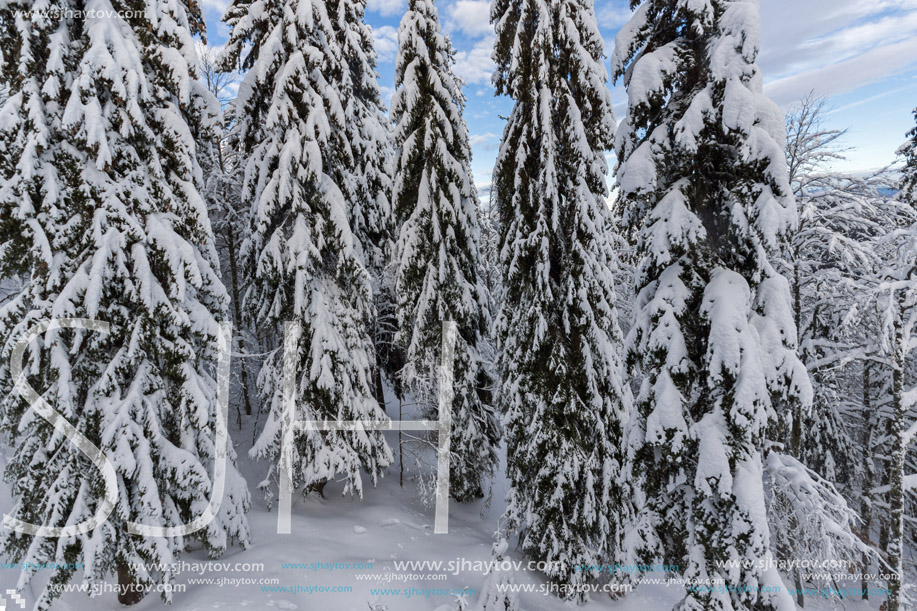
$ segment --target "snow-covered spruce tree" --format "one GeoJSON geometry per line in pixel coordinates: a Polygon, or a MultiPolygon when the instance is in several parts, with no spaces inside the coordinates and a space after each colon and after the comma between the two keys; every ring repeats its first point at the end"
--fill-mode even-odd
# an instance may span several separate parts
{"type": "MultiPolygon", "coordinates": [[[[35,7],[35,16],[30,22],[17,23],[16,12],[32,8],[30,3],[11,4],[0,7],[0,103],[0,181],[0,265],[3,281],[23,277],[26,291],[43,281],[36,276],[58,276],[49,270],[54,264],[52,252],[53,236],[49,235],[61,221],[57,187],[63,181],[48,154],[40,155],[49,145],[49,132],[54,120],[46,104],[48,97],[58,107],[63,94],[58,92],[56,100],[40,91],[53,76],[52,85],[66,79],[64,60],[70,39],[69,24],[48,18],[47,9],[70,5],[57,3],[35,7]],[[62,46],[51,56],[52,39],[62,46]]],[[[15,304],[4,303],[3,338],[29,308],[25,300],[15,304]]],[[[12,386],[8,375],[0,378],[4,397],[9,397],[12,386]]]]}
{"type": "MultiPolygon", "coordinates": [[[[221,419],[212,364],[217,359],[218,323],[225,318],[227,301],[219,276],[211,229],[200,193],[202,175],[196,157],[197,139],[212,137],[215,101],[196,80],[197,60],[192,35],[201,23],[195,7],[181,2],[150,1],[141,12],[121,2],[89,6],[75,2],[12,3],[4,6],[2,44],[14,85],[0,120],[4,157],[0,201],[2,212],[2,275],[25,274],[30,282],[0,313],[2,384],[9,389],[11,347],[37,322],[51,318],[92,318],[110,323],[110,334],[86,330],[50,330],[34,340],[25,357],[28,382],[79,431],[105,453],[116,471],[117,500],[107,521],[88,533],[57,537],[35,537],[15,531],[6,532],[2,547],[15,561],[35,567],[22,572],[17,587],[24,588],[43,563],[60,563],[36,604],[45,610],[74,575],[73,564],[83,563],[83,582],[91,587],[116,573],[121,586],[172,582],[172,571],[145,569],[150,563],[168,568],[190,541],[198,541],[215,557],[235,540],[247,545],[249,496],[229,445],[225,495],[216,518],[201,530],[187,536],[151,537],[128,534],[127,521],[161,528],[188,523],[205,513],[214,484],[217,419],[221,419]],[[92,8],[97,16],[80,19],[72,11],[92,8]],[[11,19],[10,11],[31,9],[30,16],[11,19]]],[[[6,395],[2,426],[15,448],[6,476],[18,501],[11,513],[20,520],[48,527],[71,526],[93,517],[103,501],[103,476],[71,440],[55,430],[16,394],[6,395]]],[[[118,595],[121,602],[136,602],[142,594],[135,590],[118,595]]]]}
{"type": "MultiPolygon", "coordinates": [[[[512,589],[515,583],[512,571],[494,569],[485,578],[476,608],[482,611],[519,611],[520,607],[518,597],[518,591],[512,589]]],[[[498,537],[492,548],[492,555],[494,567],[503,563],[505,554],[509,546],[505,538],[498,531],[498,537]]]]}
{"type": "Polygon", "coordinates": [[[347,199],[348,215],[356,243],[374,280],[379,280],[391,254],[393,230],[393,215],[391,201],[393,151],[386,110],[381,98],[376,70],[377,58],[370,27],[364,22],[366,0],[324,0],[343,62],[339,69],[330,70],[326,78],[337,87],[343,108],[348,148],[334,152],[341,154],[339,181],[347,199]]]}
{"type": "MultiPolygon", "coordinates": [[[[233,30],[223,55],[227,66],[239,65],[247,71],[234,105],[238,132],[247,158],[242,200],[252,202],[252,230],[243,252],[251,278],[245,306],[255,325],[280,327],[286,321],[298,322],[303,332],[295,355],[297,420],[385,420],[372,392],[373,346],[369,331],[373,304],[370,281],[348,220],[346,193],[354,193],[337,183],[348,175],[349,165],[343,166],[348,146],[342,95],[328,75],[347,69],[323,1],[241,0],[230,5],[224,18],[233,30]]],[[[328,432],[304,431],[297,433],[293,467],[293,485],[320,490],[335,475],[344,476],[345,492],[362,494],[361,469],[366,469],[374,482],[392,457],[380,432],[328,432]]],[[[280,452],[283,352],[279,350],[263,364],[258,383],[264,405],[270,412],[251,454],[274,459],[270,472],[275,475],[280,452]]]]}
{"type": "MultiPolygon", "coordinates": [[[[886,247],[890,252],[889,265],[884,272],[885,280],[880,289],[884,294],[882,347],[892,372],[890,393],[891,405],[891,416],[888,429],[889,446],[888,485],[889,526],[888,530],[887,561],[896,577],[888,582],[888,611],[910,608],[902,586],[906,576],[904,562],[906,540],[905,513],[907,490],[905,472],[909,446],[917,433],[917,377],[914,373],[914,353],[917,336],[917,221],[909,229],[890,236],[886,247]]],[[[899,151],[905,162],[900,193],[901,199],[917,208],[917,127],[908,133],[909,140],[899,151]]]]}
{"type": "Polygon", "coordinates": [[[377,57],[370,27],[363,21],[367,0],[326,0],[327,8],[347,69],[329,72],[328,77],[340,93],[344,116],[344,127],[349,148],[336,151],[342,157],[334,164],[343,172],[333,177],[340,186],[347,202],[347,211],[356,245],[371,276],[374,308],[371,331],[377,361],[374,375],[375,395],[384,409],[382,371],[392,381],[396,391],[401,391],[395,375],[403,364],[404,355],[395,342],[396,324],[396,299],[394,295],[394,270],[389,268],[394,248],[394,221],[391,201],[393,149],[392,138],[385,106],[381,98],[376,69],[377,57]]]}
{"type": "Polygon", "coordinates": [[[615,78],[623,77],[629,100],[628,114],[616,134],[617,176],[628,222],[641,235],[635,325],[629,336],[629,360],[642,381],[629,434],[629,468],[638,491],[638,517],[627,546],[644,559],[662,559],[702,586],[689,589],[677,608],[695,610],[794,607],[782,585],[779,593],[758,592],[761,586],[780,584],[775,570],[761,570],[759,560],[769,557],[769,528],[766,520],[762,462],[765,434],[773,428],[789,429],[784,415],[805,411],[813,397],[807,374],[796,354],[796,337],[788,283],[774,267],[786,234],[797,220],[783,152],[785,136],[782,112],[762,95],[762,78],[755,64],[759,34],[758,0],[634,1],[635,15],[618,35],[613,63],[615,78]],[[704,585],[721,579],[726,591],[704,585]]]}
{"type": "Polygon", "coordinates": [[[494,172],[492,199],[501,220],[500,244],[506,294],[497,325],[502,383],[498,402],[505,419],[510,487],[507,512],[508,530],[520,533],[522,550],[535,560],[562,563],[547,569],[548,578],[566,587],[566,597],[584,597],[574,589],[591,575],[582,565],[595,565],[608,558],[621,534],[617,527],[627,515],[619,470],[622,463],[622,424],[630,408],[629,390],[622,378],[621,336],[614,305],[613,268],[604,151],[612,145],[614,122],[606,72],[602,64],[603,48],[591,0],[496,0],[491,17],[497,31],[495,83],[498,93],[511,95],[515,103],[505,129],[494,172]]]}
{"type": "MultiPolygon", "coordinates": [[[[908,140],[899,150],[899,154],[903,157],[905,165],[902,172],[901,193],[901,199],[917,207],[917,126],[908,132],[908,140]]],[[[913,114],[917,120],[917,109],[915,109],[913,114]]]]}
{"type": "Polygon", "coordinates": [[[455,320],[458,332],[454,365],[450,491],[456,500],[467,501],[484,495],[485,481],[493,474],[497,460],[496,449],[499,438],[499,423],[486,390],[491,384],[484,370],[479,347],[485,340],[488,326],[487,296],[478,272],[480,266],[478,204],[470,167],[471,154],[467,127],[462,116],[464,101],[460,80],[453,73],[453,54],[449,40],[443,36],[433,0],[411,0],[399,29],[399,50],[395,67],[395,94],[391,108],[397,155],[393,199],[399,235],[396,251],[396,287],[399,341],[405,348],[406,363],[400,374],[405,385],[422,401],[428,417],[436,418],[442,341],[442,321],[455,320]]]}

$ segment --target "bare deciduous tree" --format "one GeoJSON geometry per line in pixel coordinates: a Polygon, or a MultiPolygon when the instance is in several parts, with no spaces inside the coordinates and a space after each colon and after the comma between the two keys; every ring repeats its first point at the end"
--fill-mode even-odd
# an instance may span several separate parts
{"type": "Polygon", "coordinates": [[[789,173],[790,183],[795,195],[799,197],[812,188],[816,188],[828,170],[831,163],[845,159],[844,153],[850,149],[843,146],[843,139],[849,130],[827,129],[826,124],[826,117],[830,110],[827,98],[818,96],[813,91],[806,95],[786,116],[787,145],[785,151],[789,173]]]}

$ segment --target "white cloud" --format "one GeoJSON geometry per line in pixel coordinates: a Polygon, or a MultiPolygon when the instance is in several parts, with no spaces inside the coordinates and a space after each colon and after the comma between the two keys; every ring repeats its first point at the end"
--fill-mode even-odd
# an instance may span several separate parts
{"type": "Polygon", "coordinates": [[[404,0],[367,0],[367,10],[370,11],[375,12],[383,16],[393,16],[405,11],[406,3],[404,0]]]}
{"type": "MultiPolygon", "coordinates": [[[[609,1],[597,6],[595,10],[598,24],[601,28],[610,29],[616,29],[627,23],[632,15],[632,12],[627,5],[627,3],[619,3],[609,1]]],[[[612,39],[607,43],[610,47],[613,43],[612,39]]]]}
{"type": "Polygon", "coordinates": [[[917,38],[917,0],[776,0],[770,0],[762,5],[762,52],[758,61],[768,82],[768,93],[780,103],[791,103],[812,90],[821,95],[830,95],[853,90],[906,69],[917,62],[912,41],[917,38]]]}
{"type": "Polygon", "coordinates": [[[230,0],[203,0],[201,4],[206,9],[211,9],[217,12],[221,15],[224,13],[230,2],[230,0]]]}
{"type": "Polygon", "coordinates": [[[471,37],[485,36],[492,33],[493,29],[490,23],[490,10],[491,4],[489,0],[459,0],[448,8],[449,17],[446,26],[449,31],[459,31],[471,37]]]}
{"type": "Polygon", "coordinates": [[[380,62],[389,62],[394,61],[398,48],[398,35],[397,28],[390,26],[380,26],[373,29],[373,39],[375,48],[380,62]]]}
{"type": "Polygon", "coordinates": [[[842,30],[834,35],[826,36],[809,42],[808,46],[821,47],[827,51],[831,51],[841,57],[850,57],[876,46],[885,45],[912,37],[917,30],[917,11],[904,15],[888,16],[875,21],[855,25],[842,30]]]}
{"type": "Polygon", "coordinates": [[[395,92],[395,88],[384,86],[380,86],[380,94],[383,101],[387,107],[391,108],[391,101],[393,96],[395,92]]]}
{"type": "Polygon", "coordinates": [[[469,137],[469,142],[472,147],[479,146],[486,144],[495,140],[499,137],[497,134],[488,132],[489,133],[478,134],[474,134],[469,137]]]}
{"type": "Polygon", "coordinates": [[[200,59],[206,57],[211,58],[215,61],[216,59],[225,47],[225,44],[208,44],[196,39],[195,44],[195,49],[200,59]]]}
{"type": "Polygon", "coordinates": [[[846,60],[811,69],[770,82],[766,86],[766,92],[776,103],[785,105],[793,103],[812,90],[817,94],[829,96],[853,90],[878,81],[901,71],[914,64],[917,57],[917,37],[905,41],[877,47],[872,50],[846,60]]]}
{"type": "Polygon", "coordinates": [[[484,39],[477,42],[471,50],[456,52],[455,57],[456,61],[455,72],[468,84],[489,84],[495,65],[491,57],[495,36],[491,35],[484,39]]]}
{"type": "Polygon", "coordinates": [[[830,116],[839,113],[843,112],[852,108],[858,107],[895,94],[911,89],[913,85],[907,85],[909,86],[900,87],[882,92],[878,94],[862,99],[856,101],[837,108],[833,108],[827,112],[826,116],[830,116]]]}

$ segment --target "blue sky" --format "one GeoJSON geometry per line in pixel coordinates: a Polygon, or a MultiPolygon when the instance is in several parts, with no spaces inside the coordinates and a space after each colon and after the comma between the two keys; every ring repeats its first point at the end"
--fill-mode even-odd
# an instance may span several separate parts
{"type": "MultiPolygon", "coordinates": [[[[764,74],[766,93],[786,109],[810,91],[829,97],[832,110],[829,116],[830,127],[849,130],[845,144],[852,148],[846,160],[835,165],[839,170],[867,170],[893,163],[896,149],[905,139],[905,134],[914,124],[913,110],[917,105],[917,0],[762,0],[762,45],[758,62],[764,74]]],[[[466,80],[466,113],[474,154],[473,169],[477,185],[488,186],[503,124],[499,116],[508,114],[511,106],[509,99],[495,97],[490,81],[493,32],[489,22],[490,0],[441,0],[438,4],[441,21],[456,50],[457,72],[466,80]]],[[[397,28],[407,0],[368,0],[367,21],[373,28],[379,56],[380,87],[387,102],[393,88],[393,62],[397,48],[397,28]]],[[[606,43],[606,54],[610,57],[617,31],[631,15],[626,0],[598,0],[595,11],[606,43]]],[[[204,0],[210,45],[221,45],[229,32],[219,20],[227,0],[204,0]]],[[[611,91],[618,117],[624,113],[626,97],[622,87],[614,86],[611,91]]]]}

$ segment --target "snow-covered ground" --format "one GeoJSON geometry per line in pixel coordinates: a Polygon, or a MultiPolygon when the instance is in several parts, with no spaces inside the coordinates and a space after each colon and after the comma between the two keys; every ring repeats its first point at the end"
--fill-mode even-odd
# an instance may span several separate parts
{"type": "MultiPolygon", "coordinates": [[[[501,514],[507,483],[501,475],[494,484],[491,506],[481,501],[471,504],[451,503],[448,535],[433,534],[434,509],[422,501],[412,474],[417,469],[406,451],[407,471],[403,489],[398,482],[397,434],[388,434],[388,440],[396,454],[396,462],[376,488],[367,485],[362,500],[341,496],[342,485],[332,483],[325,488],[325,498],[294,496],[291,534],[277,534],[277,512],[269,511],[256,484],[262,480],[268,465],[248,459],[254,421],[248,419],[240,432],[234,426],[232,432],[239,458],[239,467],[253,491],[253,507],[249,515],[253,541],[250,549],[231,548],[219,559],[210,561],[202,550],[185,553],[181,560],[185,569],[175,582],[186,590],[174,593],[171,609],[193,611],[212,609],[296,609],[322,611],[451,611],[459,608],[455,594],[441,594],[445,590],[466,590],[468,609],[475,609],[486,577],[476,564],[491,561],[492,537],[501,514]],[[396,566],[395,561],[443,562],[443,568],[396,566]],[[348,591],[320,591],[331,587],[348,591]]],[[[679,586],[645,585],[617,601],[604,594],[595,595],[582,607],[536,591],[519,594],[523,611],[553,611],[568,609],[627,611],[670,610],[683,594],[679,586]]],[[[86,593],[68,592],[55,602],[53,609],[87,611],[120,607],[113,592],[106,592],[91,600],[86,593]]],[[[879,599],[869,605],[855,601],[812,601],[807,601],[805,609],[847,609],[855,611],[878,608],[879,599]]],[[[524,570],[513,573],[516,584],[538,587],[546,582],[538,572],[524,570]]],[[[15,587],[18,570],[1,568],[0,587],[4,592],[15,587]]],[[[142,611],[164,608],[158,594],[151,594],[133,608],[142,611]]],[[[23,592],[29,609],[44,581],[36,578],[31,589],[23,592]]],[[[7,511],[12,502],[6,485],[0,492],[0,509],[7,511]]],[[[525,562],[510,546],[509,560],[525,562]]],[[[389,404],[389,414],[397,417],[398,406],[389,404]]],[[[19,608],[8,599],[7,609],[19,608]]]]}

